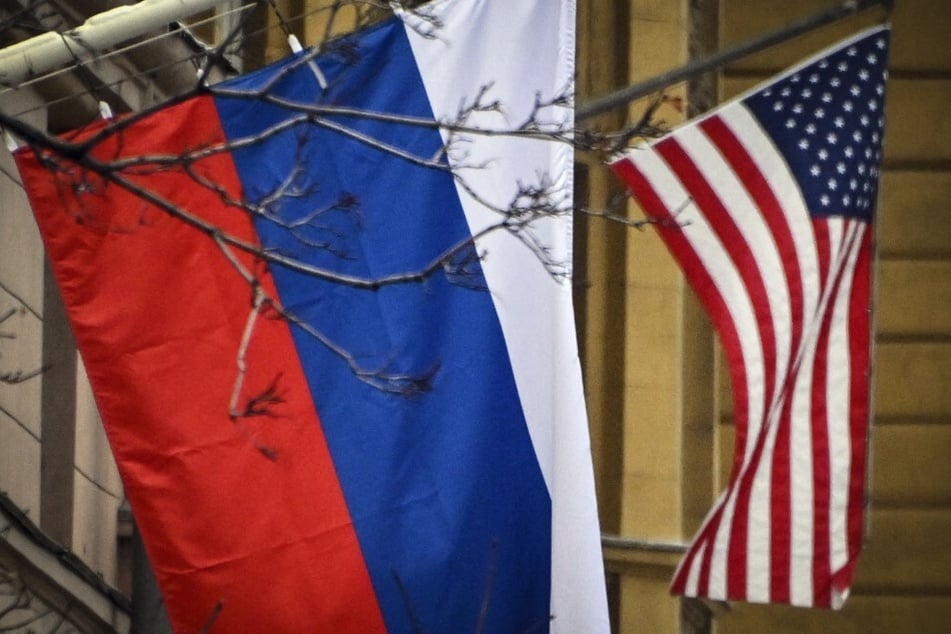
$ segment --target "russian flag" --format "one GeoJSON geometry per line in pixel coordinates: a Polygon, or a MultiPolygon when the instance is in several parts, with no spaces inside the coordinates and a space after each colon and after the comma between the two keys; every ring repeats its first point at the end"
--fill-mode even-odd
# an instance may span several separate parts
{"type": "Polygon", "coordinates": [[[569,280],[572,153],[570,145],[520,134],[484,135],[432,125],[464,117],[465,127],[513,131],[529,120],[552,129],[571,129],[571,108],[544,103],[570,89],[573,70],[574,2],[439,0],[424,7],[432,21],[405,14],[338,42],[314,59],[305,52],[142,117],[95,125],[71,137],[78,144],[96,139],[78,160],[41,150],[19,152],[17,158],[127,492],[176,632],[474,632],[607,631],[603,571],[569,280]],[[563,212],[524,222],[532,192],[541,192],[563,212]],[[436,261],[440,267],[416,281],[384,282],[424,270],[436,261]]]}

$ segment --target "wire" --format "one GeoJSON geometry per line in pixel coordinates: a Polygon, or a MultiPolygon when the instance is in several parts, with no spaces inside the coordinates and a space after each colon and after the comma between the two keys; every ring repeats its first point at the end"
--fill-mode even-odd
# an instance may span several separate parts
{"type": "MultiPolygon", "coordinates": [[[[90,60],[82,60],[77,57],[74,63],[35,77],[13,87],[0,88],[0,97],[8,93],[78,70],[88,71],[88,63],[99,61],[126,54],[136,49],[170,37],[181,36],[180,30],[173,30],[140,40],[132,44],[102,53],[90,60]]],[[[182,63],[190,62],[195,63],[210,52],[211,48],[204,51],[197,51],[189,55],[160,64],[123,77],[111,82],[103,82],[84,91],[72,93],[61,98],[47,101],[40,105],[10,114],[16,117],[47,108],[60,103],[88,95],[94,95],[103,88],[113,88],[127,82],[131,82],[182,63]]],[[[249,3],[189,24],[188,27],[202,26],[226,16],[257,7],[257,3],[249,3]]],[[[269,26],[244,35],[237,43],[258,35],[277,27],[269,26]]]]}
{"type": "Polygon", "coordinates": [[[276,0],[267,0],[272,11],[275,15],[283,32],[286,37],[291,37],[292,32],[287,21],[282,14],[277,5],[276,0]]]}
{"type": "MultiPolygon", "coordinates": [[[[179,31],[169,31],[97,55],[92,60],[80,61],[33,78],[15,86],[0,89],[0,99],[3,95],[87,66],[91,61],[105,60],[118,55],[123,55],[138,48],[166,38],[180,35],[179,31]]],[[[168,61],[163,64],[139,71],[114,81],[101,83],[97,88],[113,88],[186,62],[198,63],[211,49],[207,51],[199,51],[181,58],[168,61]]],[[[266,26],[244,34],[232,42],[233,48],[239,48],[242,43],[276,29],[286,32],[290,23],[302,20],[323,11],[331,10],[333,6],[322,6],[289,18],[280,19],[279,24],[266,26]]],[[[98,90],[90,89],[79,92],[74,92],[60,98],[47,101],[39,105],[10,114],[9,116],[18,117],[88,95],[94,95],[98,90]]],[[[189,27],[201,26],[230,15],[258,7],[259,3],[251,2],[189,24],[189,27]]]]}
{"type": "Polygon", "coordinates": [[[701,73],[711,71],[755,53],[826,25],[878,5],[890,12],[894,0],[844,0],[840,4],[802,19],[770,33],[702,58],[695,59],[668,72],[618,90],[579,106],[575,112],[575,120],[580,122],[610,111],[647,96],[666,87],[686,80],[701,73]]]}
{"type": "MultiPolygon", "coordinates": [[[[63,74],[71,72],[76,68],[83,66],[91,61],[106,60],[115,56],[123,55],[135,49],[158,41],[166,38],[180,35],[178,30],[162,33],[146,38],[129,45],[101,53],[90,60],[84,61],[73,55],[76,59],[75,63],[62,67],[32,78],[17,85],[0,89],[0,96],[57,76],[63,74]]],[[[201,26],[215,21],[220,18],[258,6],[252,2],[189,24],[189,27],[201,26]]],[[[130,76],[126,79],[134,79],[150,73],[154,70],[146,70],[130,76]]],[[[173,64],[183,62],[201,54],[196,54],[171,63],[173,64]]],[[[258,31],[263,32],[266,28],[258,31]]]]}

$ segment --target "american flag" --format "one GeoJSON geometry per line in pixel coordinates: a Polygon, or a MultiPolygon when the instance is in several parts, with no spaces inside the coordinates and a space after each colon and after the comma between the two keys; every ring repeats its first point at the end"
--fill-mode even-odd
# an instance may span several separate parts
{"type": "Polygon", "coordinates": [[[688,596],[839,608],[847,597],[862,538],[869,404],[871,223],[876,200],[881,159],[888,27],[881,26],[862,32],[645,147],[632,149],[612,164],[655,225],[706,308],[723,344],[732,380],[736,429],[734,461],[729,484],[707,517],[675,574],[671,591],[688,596]]]}

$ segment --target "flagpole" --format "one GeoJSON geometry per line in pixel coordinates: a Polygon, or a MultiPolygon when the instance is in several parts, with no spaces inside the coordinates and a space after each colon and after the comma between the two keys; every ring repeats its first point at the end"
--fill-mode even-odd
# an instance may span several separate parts
{"type": "Polygon", "coordinates": [[[895,0],[847,0],[837,6],[801,20],[771,33],[709,56],[694,60],[680,67],[642,82],[624,88],[580,106],[576,110],[575,117],[576,121],[582,121],[605,113],[651,94],[672,84],[684,81],[699,74],[710,71],[772,46],[877,5],[881,5],[890,14],[895,0]]]}
{"type": "Polygon", "coordinates": [[[50,31],[0,50],[0,85],[14,87],[27,80],[93,53],[97,53],[115,45],[149,32],[164,28],[171,23],[178,21],[220,4],[220,0],[143,0],[137,4],[120,6],[90,17],[81,25],[62,33],[50,31]]]}

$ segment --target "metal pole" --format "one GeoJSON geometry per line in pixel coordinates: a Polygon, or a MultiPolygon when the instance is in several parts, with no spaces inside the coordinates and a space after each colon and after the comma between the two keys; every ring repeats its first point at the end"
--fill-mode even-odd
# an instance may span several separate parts
{"type": "Polygon", "coordinates": [[[603,548],[614,548],[622,550],[630,550],[651,552],[672,553],[685,553],[689,544],[674,542],[666,542],[642,540],[611,534],[601,533],[601,543],[603,548]]]}
{"type": "Polygon", "coordinates": [[[170,24],[220,4],[220,0],[143,0],[135,4],[118,7],[90,17],[84,24],[63,33],[48,32],[0,50],[0,85],[15,87],[22,82],[74,61],[79,58],[104,51],[110,47],[143,34],[163,28],[170,24]]]}
{"type": "Polygon", "coordinates": [[[717,69],[727,64],[764,49],[876,5],[882,5],[888,12],[892,8],[893,0],[847,0],[841,4],[825,11],[803,19],[784,28],[713,55],[692,61],[676,69],[640,83],[627,87],[578,107],[575,114],[576,121],[588,119],[649,95],[669,85],[684,81],[696,75],[717,69]]]}

